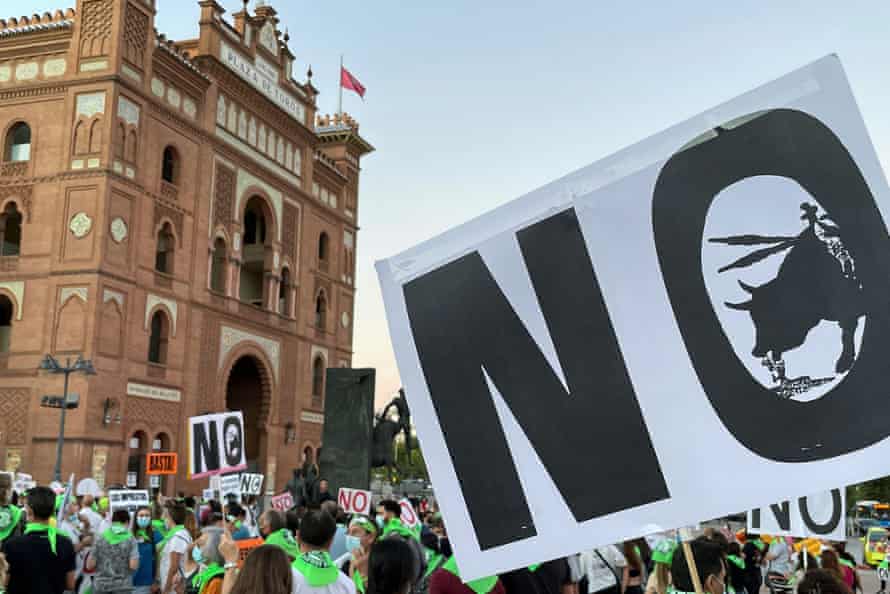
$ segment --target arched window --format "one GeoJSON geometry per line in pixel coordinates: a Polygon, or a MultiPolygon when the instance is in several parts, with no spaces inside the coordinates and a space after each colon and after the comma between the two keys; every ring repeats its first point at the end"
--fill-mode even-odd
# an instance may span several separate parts
{"type": "Polygon", "coordinates": [[[312,378],[312,396],[315,398],[319,398],[323,397],[325,366],[322,356],[317,356],[313,361],[312,378]]]}
{"type": "Polygon", "coordinates": [[[217,238],[214,243],[212,258],[210,278],[211,290],[223,294],[226,292],[226,257],[227,257],[225,240],[221,238],[217,238]]]}
{"type": "Polygon", "coordinates": [[[149,362],[162,365],[166,364],[167,358],[167,348],[169,328],[169,323],[164,312],[158,310],[152,316],[151,320],[148,358],[149,362]]]}
{"type": "Polygon", "coordinates": [[[22,217],[15,203],[10,202],[0,217],[0,256],[18,256],[20,253],[22,217]]]}
{"type": "Polygon", "coordinates": [[[267,282],[264,282],[264,274],[272,272],[266,269],[267,262],[266,253],[269,248],[266,244],[267,238],[267,215],[271,216],[262,198],[258,196],[253,196],[247,201],[242,221],[243,241],[240,271],[239,298],[243,301],[262,308],[267,302],[274,309],[274,296],[266,296],[267,282]]]}
{"type": "Polygon", "coordinates": [[[164,150],[162,164],[162,179],[167,182],[173,184],[177,184],[179,173],[179,157],[174,147],[168,146],[164,150]]]}
{"type": "Polygon", "coordinates": [[[323,292],[320,292],[317,297],[316,301],[315,326],[319,329],[324,330],[326,327],[326,322],[327,306],[326,299],[323,292]]]}
{"type": "Polygon", "coordinates": [[[329,255],[329,239],[327,233],[323,232],[319,235],[318,248],[318,258],[319,262],[327,262],[329,255]]]}
{"type": "Polygon", "coordinates": [[[4,295],[0,295],[0,353],[8,353],[10,348],[10,339],[12,327],[12,320],[14,308],[10,299],[4,295]]]}
{"type": "Polygon", "coordinates": [[[8,162],[30,161],[31,137],[31,130],[27,123],[19,122],[8,131],[5,142],[4,160],[8,162]]]}
{"type": "Polygon", "coordinates": [[[244,223],[244,245],[252,245],[265,244],[266,238],[266,221],[260,206],[259,202],[252,199],[245,210],[244,223]]]}
{"type": "Polygon", "coordinates": [[[143,475],[145,469],[145,465],[147,449],[148,436],[142,431],[136,431],[129,439],[129,451],[127,469],[126,486],[129,488],[136,488],[144,484],[143,475]]]}
{"type": "Polygon", "coordinates": [[[278,310],[280,314],[286,316],[290,314],[290,310],[288,306],[288,298],[290,291],[290,276],[289,269],[285,267],[282,269],[279,290],[279,305],[278,310]]]}
{"type": "Polygon", "coordinates": [[[165,222],[158,234],[157,238],[155,268],[159,272],[169,274],[173,273],[175,239],[169,222],[165,222]]]}

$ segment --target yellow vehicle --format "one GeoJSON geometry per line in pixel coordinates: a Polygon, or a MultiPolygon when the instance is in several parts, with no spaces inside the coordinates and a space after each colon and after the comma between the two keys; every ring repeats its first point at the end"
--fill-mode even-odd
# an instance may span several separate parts
{"type": "Polygon", "coordinates": [[[864,559],[866,564],[873,567],[878,565],[884,560],[887,549],[888,530],[878,527],[868,528],[866,535],[863,539],[864,547],[864,559]]]}

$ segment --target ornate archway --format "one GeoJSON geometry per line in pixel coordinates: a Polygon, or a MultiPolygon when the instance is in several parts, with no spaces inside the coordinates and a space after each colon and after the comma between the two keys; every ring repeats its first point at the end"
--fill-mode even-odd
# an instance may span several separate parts
{"type": "Polygon", "coordinates": [[[272,396],[272,378],[266,363],[259,356],[245,352],[233,359],[226,378],[225,389],[225,406],[227,410],[242,411],[245,433],[245,446],[248,468],[250,472],[264,473],[267,450],[267,425],[269,418],[272,396]]]}

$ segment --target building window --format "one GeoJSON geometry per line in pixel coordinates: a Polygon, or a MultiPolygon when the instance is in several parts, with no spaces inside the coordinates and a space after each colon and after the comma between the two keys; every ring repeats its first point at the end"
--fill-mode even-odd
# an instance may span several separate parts
{"type": "Polygon", "coordinates": [[[326,327],[326,323],[327,303],[323,292],[320,292],[316,299],[316,303],[315,326],[319,329],[324,330],[326,327]]]}
{"type": "MultiPolygon", "coordinates": [[[[267,301],[265,274],[272,271],[266,269],[267,212],[263,199],[257,196],[253,196],[248,201],[245,208],[242,227],[243,235],[243,243],[241,257],[239,292],[240,300],[262,308],[267,301]]],[[[274,301],[270,301],[271,307],[274,307],[274,301]]]]}
{"type": "Polygon", "coordinates": [[[290,291],[290,274],[288,268],[282,268],[279,290],[279,308],[278,310],[281,315],[289,316],[290,312],[288,298],[290,291]]]}
{"type": "Polygon", "coordinates": [[[22,217],[15,203],[9,203],[0,218],[0,256],[18,256],[20,253],[21,235],[22,217]]]}
{"type": "Polygon", "coordinates": [[[159,272],[169,274],[173,274],[174,252],[175,238],[170,223],[165,222],[158,234],[157,238],[155,268],[159,272]]]}
{"type": "Polygon", "coordinates": [[[31,130],[27,123],[19,122],[8,131],[5,143],[4,159],[8,162],[21,162],[30,160],[31,141],[31,130]]]}
{"type": "Polygon", "coordinates": [[[211,267],[210,279],[211,289],[215,292],[223,294],[226,292],[226,242],[221,238],[217,238],[214,243],[211,267]]]}
{"type": "Polygon", "coordinates": [[[12,320],[14,308],[10,299],[4,295],[0,295],[0,353],[8,353],[10,348],[10,339],[12,327],[12,320]]]}
{"type": "Polygon", "coordinates": [[[168,146],[164,150],[163,154],[162,169],[162,180],[171,184],[177,184],[179,173],[179,157],[174,147],[168,146]]]}
{"type": "Polygon", "coordinates": [[[328,270],[329,252],[329,239],[327,233],[323,232],[319,235],[318,246],[318,265],[320,270],[326,271],[328,270]]]}
{"type": "Polygon", "coordinates": [[[152,315],[150,328],[151,332],[149,342],[149,347],[148,358],[149,362],[162,365],[166,364],[167,358],[167,350],[169,327],[169,323],[167,317],[164,312],[158,310],[152,315]]]}
{"type": "Polygon", "coordinates": [[[325,366],[322,356],[317,356],[313,361],[312,380],[312,396],[317,399],[323,397],[325,366]]]}

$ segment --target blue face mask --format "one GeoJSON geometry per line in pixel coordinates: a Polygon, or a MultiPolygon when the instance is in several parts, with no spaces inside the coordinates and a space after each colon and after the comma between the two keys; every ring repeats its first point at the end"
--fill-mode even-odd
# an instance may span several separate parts
{"type": "Polygon", "coordinates": [[[203,554],[200,548],[194,547],[192,550],[192,558],[194,562],[200,564],[204,562],[203,554]]]}
{"type": "Polygon", "coordinates": [[[75,514],[71,514],[69,517],[69,522],[72,524],[77,524],[78,522],[78,516],[75,514]]]}
{"type": "Polygon", "coordinates": [[[151,523],[151,519],[148,517],[137,517],[137,523],[138,527],[143,528],[147,528],[151,523]]]}
{"type": "Polygon", "coordinates": [[[376,523],[381,530],[384,526],[384,523],[383,516],[379,515],[377,515],[375,519],[376,519],[376,523]]]}
{"type": "Polygon", "coordinates": [[[354,536],[346,534],[345,539],[345,544],[347,552],[351,553],[362,545],[359,537],[354,536]]]}

